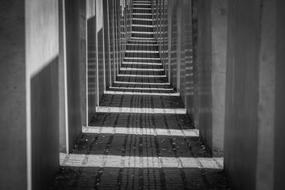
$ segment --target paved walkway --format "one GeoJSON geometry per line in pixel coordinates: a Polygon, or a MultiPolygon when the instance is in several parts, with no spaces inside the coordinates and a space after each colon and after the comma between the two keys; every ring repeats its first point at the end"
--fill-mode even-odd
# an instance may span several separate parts
{"type": "Polygon", "coordinates": [[[119,75],[113,85],[106,92],[102,99],[97,111],[88,127],[83,128],[83,134],[70,155],[60,154],[62,167],[57,176],[52,189],[63,190],[93,190],[97,189],[108,190],[135,190],[152,189],[156,190],[217,189],[228,189],[223,171],[223,158],[212,158],[210,153],[200,140],[198,130],[194,128],[192,120],[187,114],[180,96],[169,83],[158,53],[158,46],[153,36],[152,21],[145,21],[152,18],[151,11],[151,0],[134,0],[133,31],[132,37],[127,44],[127,51],[119,75]],[[140,13],[148,13],[143,15],[140,13]]]}

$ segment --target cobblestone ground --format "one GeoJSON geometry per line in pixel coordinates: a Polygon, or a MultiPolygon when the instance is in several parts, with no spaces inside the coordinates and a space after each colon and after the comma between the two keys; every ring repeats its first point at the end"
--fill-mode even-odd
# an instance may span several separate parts
{"type": "MultiPolygon", "coordinates": [[[[159,189],[163,190],[167,189],[171,190],[180,189],[195,189],[200,190],[213,189],[229,189],[225,176],[222,169],[194,168],[188,167],[181,167],[141,168],[137,166],[132,168],[126,167],[121,167],[119,165],[112,167],[62,167],[58,173],[51,190],[72,190],[79,189],[87,190],[100,189],[104,190],[111,189],[133,190],[138,189],[159,189]]],[[[72,152],[73,154],[84,155],[117,155],[123,157],[133,156],[138,158],[142,157],[173,158],[211,158],[211,155],[199,137],[176,136],[166,135],[150,135],[116,134],[106,134],[102,133],[90,134],[87,133],[82,135],[78,140],[72,152]]],[[[103,128],[107,128],[111,126],[115,128],[122,127],[130,128],[133,127],[139,128],[166,129],[193,129],[193,123],[188,115],[146,114],[99,113],[94,116],[91,126],[100,126],[103,128]]],[[[141,159],[134,162],[140,165],[141,159]]]]}
{"type": "Polygon", "coordinates": [[[169,83],[159,56],[157,43],[153,37],[151,6],[152,0],[132,0],[136,9],[133,10],[133,34],[126,47],[127,51],[118,76],[112,87],[107,89],[108,93],[104,94],[100,102],[100,107],[105,109],[98,109],[88,127],[84,129],[70,155],[61,155],[61,167],[50,190],[153,190],[225,190],[229,189],[223,170],[222,158],[212,158],[210,152],[200,139],[198,130],[194,129],[193,123],[190,116],[186,114],[184,105],[179,95],[169,83]],[[120,108],[133,108],[124,111],[120,108]]]}
{"type": "Polygon", "coordinates": [[[229,189],[223,172],[219,170],[204,169],[176,168],[77,168],[63,167],[59,172],[54,185],[51,189],[54,190],[93,190],[97,189],[108,190],[177,190],[187,190],[185,189],[194,190],[225,190],[229,189]]]}

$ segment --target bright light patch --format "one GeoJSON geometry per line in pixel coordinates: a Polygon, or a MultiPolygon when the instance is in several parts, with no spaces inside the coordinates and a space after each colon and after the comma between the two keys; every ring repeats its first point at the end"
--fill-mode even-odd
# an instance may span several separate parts
{"type": "Polygon", "coordinates": [[[171,109],[163,108],[138,108],[120,107],[112,107],[98,106],[100,107],[96,107],[96,112],[107,113],[134,113],[151,114],[185,114],[187,113],[186,109],[182,108],[175,108],[177,109],[169,108],[171,109]]]}
{"type": "Polygon", "coordinates": [[[114,81],[115,84],[131,84],[146,85],[170,85],[170,83],[169,82],[165,83],[149,83],[145,82],[147,83],[141,82],[134,82],[120,81],[114,81]]]}
{"type": "Polygon", "coordinates": [[[83,167],[97,167],[120,168],[189,168],[216,169],[223,170],[223,158],[210,158],[196,157],[198,158],[192,157],[148,157],[128,156],[106,155],[97,155],[75,154],[68,154],[60,153],[60,166],[83,167]]]}
{"type": "Polygon", "coordinates": [[[161,72],[165,70],[163,69],[157,69],[153,68],[155,69],[151,68],[150,69],[146,68],[135,68],[121,67],[121,69],[119,70],[126,71],[159,71],[157,72],[161,71],[161,72]]]}
{"type": "Polygon", "coordinates": [[[127,74],[119,74],[116,76],[121,77],[136,77],[151,78],[163,78],[167,76],[165,75],[139,75],[133,74],[135,75],[127,74]]]}
{"type": "Polygon", "coordinates": [[[134,60],[139,60],[137,59],[146,60],[160,60],[160,58],[156,58],[146,57],[126,57],[123,59],[134,60]]]}
{"type": "Polygon", "coordinates": [[[151,96],[180,96],[180,93],[159,93],[149,92],[151,93],[143,92],[134,92],[118,91],[111,91],[107,90],[109,91],[104,91],[104,94],[115,95],[141,95],[146,96],[144,95],[151,96]]]}
{"type": "Polygon", "coordinates": [[[133,61],[135,62],[131,61],[124,61],[123,64],[127,64],[138,65],[149,65],[154,66],[154,65],[158,66],[162,66],[162,63],[158,63],[146,62],[139,62],[133,61]]]}
{"type": "Polygon", "coordinates": [[[83,127],[82,130],[83,133],[100,134],[120,134],[135,135],[139,135],[158,136],[168,136],[187,137],[199,137],[199,130],[195,129],[185,129],[181,130],[175,129],[169,129],[149,128],[136,128],[128,127],[130,128],[124,127],[105,127],[92,126],[88,127],[83,127]]]}
{"type": "Polygon", "coordinates": [[[154,90],[169,91],[174,89],[172,88],[153,88],[147,87],[143,88],[139,87],[108,87],[111,89],[126,90],[154,90]]]}
{"type": "MultiPolygon", "coordinates": [[[[151,50],[147,51],[148,50],[126,50],[126,53],[159,53],[159,51],[155,51],[151,50]]],[[[142,38],[133,38],[136,39],[142,39],[142,38]]],[[[147,39],[148,38],[144,38],[143,39],[147,39]]]]}

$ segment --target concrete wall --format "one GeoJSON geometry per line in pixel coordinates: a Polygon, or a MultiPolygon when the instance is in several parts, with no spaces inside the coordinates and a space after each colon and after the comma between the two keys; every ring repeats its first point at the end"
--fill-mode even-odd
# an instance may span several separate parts
{"type": "Polygon", "coordinates": [[[0,189],[24,189],[27,185],[27,147],[26,132],[27,128],[26,111],[27,102],[26,101],[26,76],[25,71],[26,67],[25,56],[25,1],[0,1],[0,72],[0,97],[1,101],[0,112],[0,149],[1,153],[0,172],[0,189]]]}
{"type": "Polygon", "coordinates": [[[103,12],[104,24],[103,28],[104,34],[104,40],[103,44],[105,49],[104,48],[105,60],[104,68],[105,74],[105,90],[112,86],[117,74],[118,68],[121,64],[125,53],[127,39],[130,37],[130,13],[129,6],[125,0],[117,1],[112,0],[103,1],[103,12]]]}
{"type": "Polygon", "coordinates": [[[59,80],[59,132],[59,148],[60,152],[68,152],[68,139],[66,133],[67,135],[68,119],[67,114],[68,110],[66,105],[67,105],[67,94],[66,67],[66,49],[65,36],[66,38],[65,29],[66,29],[65,24],[65,0],[59,0],[59,5],[58,3],[59,9],[59,74],[58,72],[59,80]]]}
{"type": "Polygon", "coordinates": [[[97,74],[97,69],[96,65],[97,61],[96,48],[96,5],[95,0],[88,0],[87,3],[87,53],[88,73],[88,121],[89,123],[96,111],[97,92],[96,88],[97,74]]]}
{"type": "Polygon", "coordinates": [[[156,16],[155,19],[154,24],[156,24],[155,32],[154,36],[156,39],[158,43],[160,56],[163,66],[168,77],[169,73],[169,67],[168,62],[169,64],[168,57],[168,0],[155,0],[157,1],[153,2],[156,7],[155,11],[154,9],[153,11],[156,16]]]}
{"type": "Polygon", "coordinates": [[[219,156],[223,154],[224,147],[225,113],[226,74],[227,62],[226,58],[227,52],[227,22],[228,6],[227,8],[228,0],[216,0],[212,2],[211,12],[212,24],[212,35],[211,33],[212,41],[212,63],[211,70],[212,74],[211,78],[212,84],[212,129],[212,151],[214,155],[219,156]]]}
{"type": "Polygon", "coordinates": [[[100,99],[101,99],[105,89],[105,69],[104,71],[105,65],[105,58],[104,51],[105,53],[104,40],[104,27],[103,0],[97,0],[96,3],[96,38],[97,45],[96,43],[96,48],[97,54],[96,52],[97,57],[97,61],[96,65],[97,69],[97,83],[96,81],[97,87],[97,105],[99,105],[100,99]]]}
{"type": "Polygon", "coordinates": [[[58,58],[59,51],[58,42],[58,4],[56,0],[46,1],[27,0],[22,2],[15,1],[1,2],[1,26],[6,26],[1,29],[1,98],[3,102],[1,106],[1,135],[1,154],[3,166],[1,163],[1,176],[0,189],[46,189],[57,169],[58,165],[58,159],[59,139],[58,135],[59,127],[59,101],[58,58]]]}
{"type": "Polygon", "coordinates": [[[284,23],[281,18],[284,18],[284,2],[274,1],[243,1],[240,3],[233,1],[229,3],[229,30],[227,81],[226,108],[225,154],[225,168],[231,182],[233,189],[246,189],[250,190],[255,189],[261,190],[284,189],[284,168],[284,152],[279,150],[284,149],[284,118],[283,114],[284,102],[284,39],[284,23]]]}
{"type": "Polygon", "coordinates": [[[284,77],[285,69],[284,64],[285,56],[284,51],[285,53],[285,40],[284,36],[285,30],[284,20],[285,16],[285,5],[283,0],[277,0],[275,6],[277,10],[276,13],[277,18],[276,19],[277,35],[275,39],[277,40],[276,61],[276,76],[275,91],[276,95],[275,104],[276,105],[275,110],[276,115],[275,116],[275,124],[274,131],[275,129],[274,151],[274,189],[277,190],[285,189],[284,179],[285,173],[285,167],[284,163],[285,157],[284,151],[280,151],[285,149],[285,144],[284,140],[285,128],[284,129],[285,124],[284,113],[285,101],[284,97],[285,97],[284,83],[285,79],[284,77]]]}
{"type": "Polygon", "coordinates": [[[169,37],[168,41],[169,59],[169,64],[170,70],[169,68],[170,74],[170,79],[169,77],[170,82],[175,89],[179,89],[181,88],[177,86],[178,84],[178,80],[179,76],[177,76],[178,72],[177,71],[180,63],[178,62],[177,55],[177,34],[178,28],[177,23],[177,19],[178,1],[170,0],[169,0],[168,13],[169,29],[168,27],[169,37]]]}
{"type": "Polygon", "coordinates": [[[111,72],[111,81],[114,81],[116,78],[117,72],[116,61],[116,57],[115,40],[115,34],[114,36],[115,30],[115,26],[114,21],[115,23],[114,6],[114,0],[108,0],[108,5],[109,21],[109,25],[110,43],[110,54],[111,72]]]}
{"type": "Polygon", "coordinates": [[[194,93],[195,91],[194,104],[194,118],[196,127],[200,129],[202,138],[211,150],[214,155],[218,156],[223,154],[224,135],[225,105],[226,72],[227,33],[227,0],[215,0],[210,2],[206,1],[197,1],[198,23],[198,30],[197,59],[194,66],[195,82],[194,93]]]}
{"type": "Polygon", "coordinates": [[[193,50],[192,37],[192,1],[186,0],[180,0],[178,1],[170,0],[168,1],[163,1],[168,7],[162,4],[161,6],[169,9],[163,14],[168,14],[168,20],[165,16],[166,21],[161,21],[164,25],[168,25],[168,29],[166,30],[162,27],[158,27],[158,31],[165,31],[168,36],[163,32],[158,36],[160,40],[160,53],[163,60],[168,60],[168,65],[165,70],[169,72],[169,77],[172,85],[181,95],[183,101],[187,109],[189,114],[193,114],[193,59],[192,54],[193,50]],[[165,41],[168,43],[167,52],[168,56],[166,59],[163,53],[165,41]],[[164,39],[168,37],[167,41],[164,39]]]}
{"type": "MultiPolygon", "coordinates": [[[[96,106],[100,106],[100,101],[103,95],[104,91],[110,87],[115,79],[124,54],[124,44],[127,37],[127,33],[122,34],[121,30],[127,32],[127,26],[123,26],[127,21],[125,11],[123,17],[122,14],[123,8],[120,3],[120,1],[113,0],[99,1],[89,0],[87,3],[88,27],[87,25],[88,45],[88,108],[89,122],[96,112],[96,106]],[[89,7],[91,6],[96,8],[94,10],[89,7]]],[[[121,1],[122,5],[124,5],[123,1],[121,1]]]]}
{"type": "Polygon", "coordinates": [[[228,22],[229,26],[228,31],[228,56],[226,103],[226,119],[225,142],[225,164],[226,170],[230,175],[232,185],[237,189],[255,189],[257,146],[258,109],[258,70],[259,66],[258,61],[260,30],[260,1],[243,1],[238,4],[236,0],[229,3],[229,13],[228,22]]]}
{"type": "Polygon", "coordinates": [[[212,48],[211,27],[212,29],[211,20],[211,3],[205,0],[197,2],[198,22],[198,37],[197,52],[196,69],[194,74],[197,76],[195,83],[195,108],[194,119],[195,125],[200,131],[201,136],[208,147],[212,147],[212,116],[211,112],[212,106],[212,94],[211,87],[212,79],[211,75],[212,57],[212,48]]]}
{"type": "Polygon", "coordinates": [[[108,89],[108,87],[112,86],[112,78],[111,76],[112,72],[111,67],[112,69],[111,60],[110,43],[110,29],[109,22],[110,24],[109,15],[109,5],[108,0],[107,1],[103,1],[103,5],[104,23],[104,48],[105,55],[104,53],[105,59],[105,75],[106,89],[108,89]]]}
{"type": "Polygon", "coordinates": [[[181,69],[180,80],[181,82],[180,87],[180,91],[182,99],[189,114],[193,114],[193,80],[193,57],[192,26],[192,1],[187,0],[183,0],[180,4],[181,17],[181,23],[180,25],[181,29],[180,34],[181,32],[181,40],[180,38],[181,44],[180,50],[181,62],[181,69]]]}
{"type": "Polygon", "coordinates": [[[28,109],[30,116],[28,112],[28,121],[30,118],[31,132],[31,149],[32,185],[32,189],[47,189],[47,185],[51,180],[57,169],[58,165],[59,135],[58,137],[59,125],[59,101],[58,58],[59,54],[58,23],[58,3],[56,0],[48,1],[28,0],[26,3],[26,31],[26,46],[27,82],[28,97],[31,100],[27,100],[28,109]]]}
{"type": "Polygon", "coordinates": [[[258,94],[259,92],[258,109],[258,117],[257,140],[256,183],[256,189],[264,190],[267,189],[273,189],[274,167],[273,169],[274,157],[274,118],[275,110],[274,112],[275,96],[275,81],[276,83],[275,75],[276,71],[274,66],[276,61],[276,29],[277,25],[276,18],[276,1],[263,1],[263,9],[261,9],[260,28],[260,36],[259,59],[259,68],[256,70],[259,70],[259,87],[258,94]]]}
{"type": "Polygon", "coordinates": [[[86,87],[87,79],[87,5],[86,0],[81,0],[79,4],[79,9],[80,15],[79,19],[80,19],[79,25],[80,33],[80,46],[79,44],[80,52],[80,60],[79,64],[80,68],[80,99],[81,105],[80,109],[81,113],[81,121],[83,126],[86,126],[88,122],[86,105],[87,107],[87,95],[86,97],[87,91],[87,85],[86,87]]]}
{"type": "Polygon", "coordinates": [[[68,90],[67,94],[68,100],[68,117],[69,129],[68,133],[69,137],[69,146],[71,150],[76,139],[80,133],[81,134],[82,129],[81,102],[82,94],[81,92],[82,84],[81,80],[82,68],[86,64],[84,61],[83,56],[85,56],[85,52],[82,52],[82,38],[85,28],[86,27],[81,27],[84,21],[81,17],[82,15],[86,15],[81,13],[82,9],[82,2],[86,2],[79,0],[71,0],[65,2],[66,20],[66,52],[67,74],[67,82],[68,90]]]}

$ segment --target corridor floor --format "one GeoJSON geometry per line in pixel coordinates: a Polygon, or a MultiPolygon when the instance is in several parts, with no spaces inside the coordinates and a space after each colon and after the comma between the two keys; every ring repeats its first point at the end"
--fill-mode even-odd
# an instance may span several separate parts
{"type": "Polygon", "coordinates": [[[152,189],[156,190],[205,189],[229,189],[224,175],[222,158],[213,158],[200,139],[198,130],[194,128],[193,122],[187,114],[180,96],[170,84],[167,77],[159,56],[157,43],[154,38],[153,31],[151,0],[134,0],[132,36],[128,43],[124,61],[121,66],[120,71],[112,87],[107,89],[89,126],[83,128],[83,133],[70,155],[61,154],[61,168],[56,177],[54,184],[50,189],[59,190],[94,190],[98,189],[105,190],[135,190],[152,189]]]}

